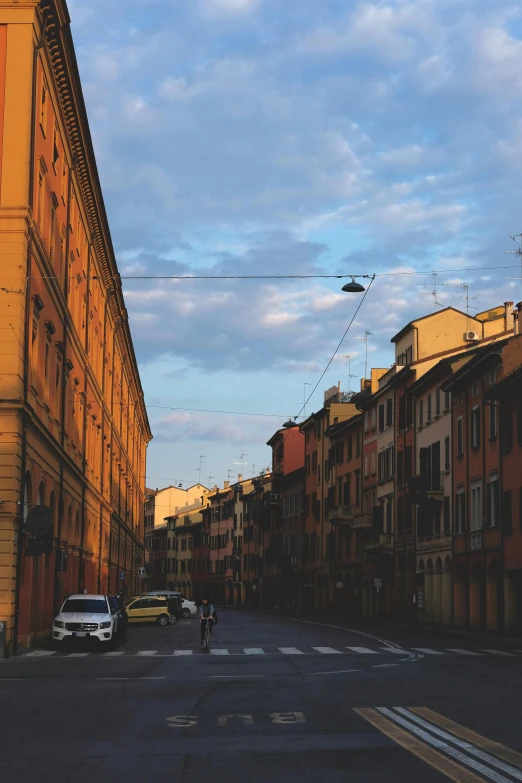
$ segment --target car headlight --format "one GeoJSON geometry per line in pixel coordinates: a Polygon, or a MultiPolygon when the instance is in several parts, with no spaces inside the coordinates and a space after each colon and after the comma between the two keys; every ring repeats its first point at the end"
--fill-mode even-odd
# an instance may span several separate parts
{"type": "Polygon", "coordinates": [[[112,623],[113,622],[108,621],[107,622],[103,622],[100,624],[100,628],[103,629],[105,629],[111,627],[112,623]]]}
{"type": "Polygon", "coordinates": [[[58,628],[64,628],[64,622],[58,620],[54,620],[54,626],[58,628]]]}

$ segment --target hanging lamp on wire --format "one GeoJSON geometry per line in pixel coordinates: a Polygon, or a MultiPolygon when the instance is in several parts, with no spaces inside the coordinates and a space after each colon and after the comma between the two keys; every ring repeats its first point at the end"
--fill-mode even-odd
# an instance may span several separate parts
{"type": "Polygon", "coordinates": [[[356,282],[354,276],[351,281],[343,286],[342,289],[343,292],[354,293],[361,293],[365,291],[365,288],[360,284],[356,282]]]}

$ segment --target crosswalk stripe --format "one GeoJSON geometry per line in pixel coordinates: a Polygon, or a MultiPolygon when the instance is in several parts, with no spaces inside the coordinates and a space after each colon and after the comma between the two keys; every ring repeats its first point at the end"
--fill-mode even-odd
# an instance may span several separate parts
{"type": "Polygon", "coordinates": [[[174,656],[191,656],[194,652],[191,650],[174,650],[174,656]]]}
{"type": "Polygon", "coordinates": [[[423,653],[430,655],[442,655],[446,654],[442,651],[436,650],[434,650],[430,648],[411,648],[415,651],[423,653]]]}
{"type": "Polygon", "coordinates": [[[56,651],[38,650],[27,653],[25,657],[47,657],[55,655],[56,651]]]}
{"type": "Polygon", "coordinates": [[[211,649],[210,651],[212,655],[230,655],[230,653],[228,649],[211,649]]]}
{"type": "Polygon", "coordinates": [[[284,654],[289,655],[300,654],[304,654],[302,651],[294,647],[279,647],[278,649],[284,654]]]}
{"type": "Polygon", "coordinates": [[[90,653],[86,652],[82,652],[84,653],[69,653],[67,657],[72,658],[81,658],[86,657],[90,655],[90,653]]]}
{"type": "Polygon", "coordinates": [[[502,656],[514,657],[512,653],[509,652],[492,649],[485,649],[480,651],[483,652],[495,655],[502,656]]]}
{"type": "Polygon", "coordinates": [[[143,656],[147,657],[149,656],[153,656],[157,654],[157,650],[143,650],[145,651],[140,651],[136,654],[139,656],[143,656]]]}
{"type": "Polygon", "coordinates": [[[110,651],[112,652],[107,652],[103,654],[103,657],[114,657],[123,656],[125,653],[125,651],[110,651]]]}
{"type": "Polygon", "coordinates": [[[380,649],[388,653],[393,654],[401,655],[408,654],[408,651],[400,648],[386,647],[380,647],[380,649]]]}
{"type": "Polygon", "coordinates": [[[452,652],[463,655],[480,656],[480,653],[463,649],[457,648],[447,648],[449,652],[452,652]]]}
{"type": "Polygon", "coordinates": [[[342,654],[342,652],[338,650],[331,647],[313,647],[311,648],[322,654],[342,654]]]}
{"type": "Polygon", "coordinates": [[[246,655],[264,655],[265,653],[263,649],[261,648],[244,648],[243,650],[246,655]]]}
{"type": "Polygon", "coordinates": [[[379,654],[375,651],[365,647],[347,647],[347,649],[360,654],[379,654]]]}

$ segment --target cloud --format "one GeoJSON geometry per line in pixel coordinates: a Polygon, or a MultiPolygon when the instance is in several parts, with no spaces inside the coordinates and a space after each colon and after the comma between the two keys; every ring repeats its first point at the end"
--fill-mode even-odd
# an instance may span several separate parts
{"type": "Polygon", "coordinates": [[[270,428],[269,419],[262,417],[241,417],[201,413],[179,412],[172,412],[158,421],[153,427],[154,438],[160,442],[178,443],[183,442],[211,442],[233,444],[241,446],[248,443],[257,443],[266,441],[266,434],[270,428]]]}
{"type": "Polygon", "coordinates": [[[201,8],[204,14],[211,17],[224,15],[229,16],[249,14],[259,7],[261,0],[199,0],[201,8]]]}

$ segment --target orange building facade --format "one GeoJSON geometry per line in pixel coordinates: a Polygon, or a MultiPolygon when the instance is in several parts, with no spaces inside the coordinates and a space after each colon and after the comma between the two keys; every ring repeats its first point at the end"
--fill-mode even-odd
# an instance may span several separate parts
{"type": "Polygon", "coordinates": [[[147,444],[151,436],[96,167],[65,3],[61,0],[31,1],[0,0],[0,451],[0,619],[8,622],[8,651],[50,632],[53,615],[65,595],[77,592],[137,591],[139,569],[144,563],[144,484],[147,444]],[[28,558],[24,519],[35,504],[50,507],[53,523],[53,553],[28,558]]]}

